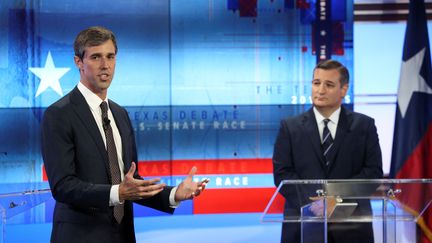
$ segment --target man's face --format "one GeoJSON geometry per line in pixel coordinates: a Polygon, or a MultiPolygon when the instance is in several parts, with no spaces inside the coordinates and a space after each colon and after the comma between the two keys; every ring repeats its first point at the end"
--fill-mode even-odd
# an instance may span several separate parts
{"type": "Polygon", "coordinates": [[[82,60],[76,56],[74,58],[76,64],[80,70],[81,82],[88,88],[96,94],[105,94],[111,83],[115,72],[116,57],[114,44],[110,39],[102,44],[97,46],[86,47],[85,50],[84,56],[82,60]]]}
{"type": "Polygon", "coordinates": [[[341,87],[340,78],[340,74],[336,69],[330,70],[319,69],[317,68],[314,72],[312,84],[312,98],[314,106],[320,109],[325,109],[333,111],[337,109],[341,104],[343,99],[346,94],[348,88],[348,84],[346,84],[341,87]]]}

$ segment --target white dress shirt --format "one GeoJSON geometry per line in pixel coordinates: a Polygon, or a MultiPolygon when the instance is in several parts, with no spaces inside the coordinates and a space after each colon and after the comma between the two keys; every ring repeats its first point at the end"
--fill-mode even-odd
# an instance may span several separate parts
{"type": "MultiPolygon", "coordinates": [[[[337,110],[332,113],[328,119],[330,120],[327,125],[333,139],[335,139],[337,127],[341,110],[341,108],[340,106],[337,110]]],[[[314,113],[316,120],[316,122],[318,126],[321,142],[322,144],[323,140],[324,120],[327,119],[327,118],[321,115],[318,110],[314,107],[313,108],[314,113]]]]}

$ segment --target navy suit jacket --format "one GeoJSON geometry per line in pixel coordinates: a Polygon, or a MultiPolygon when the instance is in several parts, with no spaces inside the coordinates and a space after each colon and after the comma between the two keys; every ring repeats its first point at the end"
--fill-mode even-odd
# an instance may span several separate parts
{"type": "MultiPolygon", "coordinates": [[[[53,220],[53,228],[50,242],[112,242],[114,229],[113,208],[109,206],[111,183],[108,156],[101,134],[87,103],[76,86],[71,92],[49,107],[45,111],[42,123],[42,153],[47,174],[53,197],[56,201],[53,220]]],[[[110,100],[109,105],[120,133],[122,144],[124,171],[128,172],[132,161],[137,162],[137,156],[134,133],[126,110],[110,100]]],[[[169,193],[172,188],[167,187],[160,193],[149,199],[134,202],[162,211],[172,213],[173,209],[169,207],[169,193]]],[[[125,229],[124,242],[135,242],[132,201],[126,201],[123,223],[125,229]]],[[[133,177],[139,178],[137,171],[133,177]]]]}
{"type": "MultiPolygon", "coordinates": [[[[312,108],[306,112],[294,117],[289,118],[281,121],[280,129],[274,146],[273,163],[274,182],[277,187],[282,180],[299,179],[378,179],[383,177],[382,166],[382,159],[377,132],[373,119],[365,115],[348,110],[342,106],[333,147],[330,154],[330,163],[327,168],[325,164],[317,122],[312,108]]],[[[286,223],[283,231],[287,232],[286,223]]]]}

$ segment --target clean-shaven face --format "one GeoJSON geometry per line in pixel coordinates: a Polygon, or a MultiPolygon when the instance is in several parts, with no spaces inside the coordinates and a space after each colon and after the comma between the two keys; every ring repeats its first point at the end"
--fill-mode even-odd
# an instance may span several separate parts
{"type": "Polygon", "coordinates": [[[316,68],[313,75],[312,88],[312,99],[314,106],[318,109],[323,109],[331,111],[335,111],[341,104],[342,100],[345,96],[348,88],[348,84],[341,86],[340,79],[340,73],[335,69],[327,70],[316,68]]]}
{"type": "Polygon", "coordinates": [[[75,64],[79,67],[80,71],[81,81],[84,85],[96,94],[102,94],[106,95],[107,90],[111,83],[114,75],[116,62],[116,56],[114,44],[110,39],[102,44],[97,46],[86,47],[84,56],[81,61],[80,57],[75,56],[75,64]]]}

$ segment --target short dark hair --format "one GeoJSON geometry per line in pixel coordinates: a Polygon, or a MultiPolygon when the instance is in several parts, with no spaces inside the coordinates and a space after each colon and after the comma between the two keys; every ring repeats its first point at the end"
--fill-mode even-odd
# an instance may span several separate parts
{"type": "Polygon", "coordinates": [[[318,63],[314,69],[314,71],[317,69],[330,70],[334,70],[334,69],[338,71],[340,75],[340,80],[341,87],[344,85],[349,83],[349,73],[346,67],[338,61],[329,59],[330,60],[325,60],[318,63]]]}
{"type": "Polygon", "coordinates": [[[78,56],[82,60],[84,56],[86,47],[97,46],[102,44],[111,39],[115,48],[115,54],[117,54],[118,48],[117,49],[116,39],[114,33],[110,30],[103,27],[97,26],[93,26],[95,27],[90,27],[80,32],[75,39],[74,44],[74,48],[75,56],[78,56]]]}

